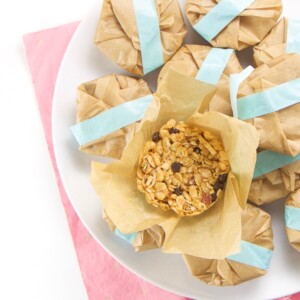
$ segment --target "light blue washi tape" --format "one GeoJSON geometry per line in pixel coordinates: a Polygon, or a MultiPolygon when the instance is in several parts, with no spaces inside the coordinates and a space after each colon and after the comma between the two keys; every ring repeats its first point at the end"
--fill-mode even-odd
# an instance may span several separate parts
{"type": "Polygon", "coordinates": [[[126,126],[142,119],[149,105],[153,98],[153,95],[148,95],[122,104],[101,113],[100,113],[93,117],[75,125],[70,128],[72,132],[80,146],[88,144],[100,138],[113,132],[126,126]]]}
{"type": "Polygon", "coordinates": [[[286,227],[299,231],[300,231],[300,208],[293,207],[285,205],[285,219],[286,227]]]}
{"type": "Polygon", "coordinates": [[[135,13],[136,20],[141,49],[142,62],[143,66],[144,75],[164,64],[163,51],[161,40],[160,33],[159,21],[155,4],[155,0],[133,0],[133,4],[135,13]]]}
{"type": "Polygon", "coordinates": [[[232,106],[233,116],[236,118],[238,118],[237,98],[237,95],[240,84],[252,73],[254,69],[252,66],[248,66],[248,67],[244,69],[241,73],[235,74],[231,74],[230,77],[230,84],[229,84],[230,92],[231,108],[232,106]]]}
{"type": "Polygon", "coordinates": [[[250,119],[259,116],[265,115],[291,106],[300,102],[300,78],[292,80],[264,91],[240,98],[239,98],[237,102],[238,116],[239,119],[244,120],[250,119]]]}
{"type": "Polygon", "coordinates": [[[254,173],[253,178],[256,178],[262,175],[270,172],[290,164],[296,161],[300,160],[300,153],[296,156],[291,156],[268,150],[264,150],[257,154],[257,158],[254,173]]]}
{"type": "Polygon", "coordinates": [[[201,18],[193,27],[205,40],[210,41],[215,37],[234,19],[244,10],[252,3],[255,1],[253,0],[222,0],[210,10],[208,14],[201,18]]]}
{"type": "Polygon", "coordinates": [[[130,243],[133,243],[134,240],[138,234],[137,233],[125,234],[124,234],[120,231],[118,230],[120,229],[115,229],[115,232],[114,230],[115,235],[116,235],[126,241],[130,243]]]}
{"type": "Polygon", "coordinates": [[[233,51],[232,49],[228,49],[212,48],[205,59],[195,78],[198,80],[215,85],[217,84],[226,66],[233,51]]]}
{"type": "Polygon", "coordinates": [[[268,249],[246,241],[241,240],[241,250],[239,253],[228,256],[227,259],[228,259],[244,264],[266,270],[269,268],[270,262],[272,257],[273,251],[268,249]]]}
{"type": "Polygon", "coordinates": [[[288,19],[287,39],[287,43],[286,48],[287,53],[296,53],[300,54],[300,20],[296,20],[288,19]]]}

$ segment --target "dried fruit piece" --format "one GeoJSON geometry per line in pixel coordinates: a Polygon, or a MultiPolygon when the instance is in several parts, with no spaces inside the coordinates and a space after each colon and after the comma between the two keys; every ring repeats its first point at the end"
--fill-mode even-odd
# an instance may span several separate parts
{"type": "Polygon", "coordinates": [[[152,141],[156,143],[161,140],[161,138],[159,132],[155,132],[152,137],[152,141]]]}

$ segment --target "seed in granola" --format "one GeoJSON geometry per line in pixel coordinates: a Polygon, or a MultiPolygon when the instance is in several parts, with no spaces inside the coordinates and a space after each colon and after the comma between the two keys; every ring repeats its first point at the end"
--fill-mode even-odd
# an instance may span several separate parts
{"type": "Polygon", "coordinates": [[[178,162],[174,162],[171,164],[171,168],[174,173],[179,172],[182,166],[182,164],[178,162]]]}
{"type": "Polygon", "coordinates": [[[225,183],[227,180],[228,174],[227,173],[223,173],[225,174],[221,174],[218,178],[218,181],[221,183],[225,183]]]}
{"type": "Polygon", "coordinates": [[[182,195],[183,191],[180,187],[176,187],[175,189],[174,187],[174,194],[176,194],[178,196],[182,195]]]}
{"type": "Polygon", "coordinates": [[[194,176],[192,177],[188,180],[188,185],[195,185],[196,183],[195,184],[195,180],[194,176]]]}
{"type": "Polygon", "coordinates": [[[160,141],[161,140],[161,136],[160,136],[159,132],[155,132],[152,136],[152,141],[156,143],[160,141]]]}
{"type": "Polygon", "coordinates": [[[199,147],[195,147],[193,150],[195,153],[200,154],[201,153],[201,149],[199,147]]]}
{"type": "Polygon", "coordinates": [[[176,129],[178,128],[173,127],[169,129],[169,133],[171,134],[175,134],[180,133],[180,130],[176,129]]]}

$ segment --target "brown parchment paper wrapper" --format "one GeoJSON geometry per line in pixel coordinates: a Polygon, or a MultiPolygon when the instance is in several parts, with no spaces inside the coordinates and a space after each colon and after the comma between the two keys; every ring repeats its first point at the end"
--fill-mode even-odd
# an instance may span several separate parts
{"type": "MultiPolygon", "coordinates": [[[[140,251],[153,250],[151,249],[161,248],[162,245],[165,237],[165,235],[164,231],[161,226],[157,225],[154,225],[149,228],[144,230],[137,233],[137,235],[132,244],[135,249],[135,251],[139,252],[140,251]]],[[[111,231],[115,231],[116,227],[107,215],[105,211],[103,211],[103,219],[105,220],[109,227],[111,231]]]]}
{"type": "MultiPolygon", "coordinates": [[[[246,121],[247,122],[254,125],[258,132],[260,137],[259,148],[266,149],[285,154],[294,156],[300,153],[300,105],[299,103],[276,112],[254,118],[246,121]]],[[[255,69],[249,77],[241,83],[238,92],[238,98],[239,98],[263,91],[295,79],[300,78],[300,55],[294,54],[287,54],[271,60],[267,63],[262,65],[255,69]]]]}
{"type": "MultiPolygon", "coordinates": [[[[268,271],[244,264],[228,259],[216,260],[184,255],[184,259],[193,276],[210,285],[218,286],[237,285],[241,283],[264,275],[268,271]]],[[[273,234],[271,224],[271,216],[262,210],[247,203],[246,209],[242,213],[242,240],[273,250],[273,234]]]]}
{"type": "Polygon", "coordinates": [[[249,193],[248,199],[255,204],[260,205],[273,202],[277,200],[281,199],[285,197],[290,193],[296,191],[300,186],[300,160],[293,163],[271,172],[257,178],[252,181],[249,193]]]}
{"type": "MultiPolygon", "coordinates": [[[[172,69],[182,74],[195,78],[205,59],[212,48],[208,46],[200,45],[183,45],[178,51],[168,62],[164,65],[159,74],[158,80],[158,84],[170,69],[172,69]]],[[[243,70],[236,56],[235,52],[233,52],[229,59],[229,60],[217,85],[216,84],[217,89],[216,92],[208,106],[208,111],[216,111],[232,116],[232,112],[229,91],[229,78],[230,74],[239,73],[243,70]]]]}
{"type": "MultiPolygon", "coordinates": [[[[218,34],[215,38],[210,41],[210,44],[215,47],[228,48],[232,48],[236,50],[241,50],[250,46],[258,44],[276,24],[282,12],[282,0],[256,0],[218,34]]],[[[196,23],[210,11],[221,0],[208,0],[204,1],[200,0],[186,0],[185,10],[188,18],[192,26],[196,23]]]]}
{"type": "MultiPolygon", "coordinates": [[[[286,227],[286,231],[288,239],[292,247],[296,249],[299,253],[300,251],[300,231],[299,231],[292,229],[286,227]]],[[[298,208],[300,208],[300,189],[299,189],[293,193],[290,194],[286,201],[286,205],[298,208]]]]}
{"type": "Polygon", "coordinates": [[[254,54],[253,56],[256,66],[266,63],[270,60],[274,58],[278,57],[287,53],[286,50],[287,40],[288,18],[282,18],[277,24],[263,40],[257,45],[253,48],[254,54]]]}
{"type": "MultiPolygon", "coordinates": [[[[94,42],[100,51],[104,53],[113,61],[129,72],[139,75],[144,75],[141,56],[141,51],[140,44],[136,22],[132,0],[104,0],[94,40],[94,42]]],[[[164,61],[169,60],[182,44],[187,31],[179,4],[177,0],[156,0],[156,4],[159,20],[161,41],[164,61]]]]}
{"type": "MultiPolygon", "coordinates": [[[[77,90],[77,97],[76,101],[77,105],[77,122],[81,122],[109,109],[126,102],[151,94],[151,91],[144,80],[122,75],[113,74],[80,85],[77,90]]],[[[81,150],[89,154],[99,155],[114,158],[120,158],[127,143],[135,132],[137,123],[135,123],[120,129],[89,144],[80,147],[81,150]]]]}
{"type": "Polygon", "coordinates": [[[166,234],[162,248],[164,252],[189,254],[209,258],[223,258],[228,255],[239,251],[241,232],[241,207],[245,207],[255,164],[258,139],[257,133],[253,126],[228,116],[215,112],[211,112],[204,114],[197,113],[198,110],[202,111],[206,108],[215,90],[213,86],[185,76],[170,70],[161,83],[138,131],[126,148],[120,161],[105,165],[96,162],[92,163],[91,179],[94,187],[102,202],[105,210],[109,217],[120,231],[124,233],[130,233],[145,230],[154,225],[160,225],[166,234]],[[150,140],[153,134],[172,117],[177,121],[185,121],[189,124],[206,128],[210,130],[221,138],[231,166],[223,198],[217,201],[214,206],[200,216],[182,218],[171,211],[166,212],[149,204],[145,201],[144,194],[137,190],[136,177],[137,164],[140,152],[146,141],[150,140]]]}

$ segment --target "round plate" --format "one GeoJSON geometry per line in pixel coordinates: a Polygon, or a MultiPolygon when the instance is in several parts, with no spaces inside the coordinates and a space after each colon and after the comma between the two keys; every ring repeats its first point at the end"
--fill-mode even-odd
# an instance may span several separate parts
{"type": "MultiPolygon", "coordinates": [[[[294,250],[289,244],[285,234],[284,215],[284,203],[280,201],[265,207],[265,209],[272,214],[275,250],[268,274],[262,277],[234,287],[211,287],[194,278],[189,272],[180,255],[163,254],[158,250],[139,253],[134,252],[133,247],[112,233],[102,218],[102,206],[89,180],[91,160],[99,160],[99,157],[93,157],[79,151],[78,146],[71,133],[70,127],[75,124],[76,112],[76,89],[78,85],[104,75],[115,73],[127,74],[99,51],[93,43],[97,22],[103,1],[98,1],[91,9],[79,26],[73,37],[63,59],[57,80],[53,108],[53,139],[56,158],[61,177],[67,193],[80,219],[94,238],[106,251],[127,268],[144,279],[162,288],[177,294],[196,299],[272,299],[300,291],[300,254],[294,250]]],[[[296,1],[285,0],[285,15],[289,16],[298,11],[296,1]]],[[[189,31],[187,42],[201,44],[201,40],[186,21],[189,31]]],[[[145,78],[154,90],[158,70],[145,78]]],[[[249,50],[239,54],[244,65],[249,61],[251,53],[249,50]]],[[[180,0],[182,6],[184,1],[180,0]]]]}

